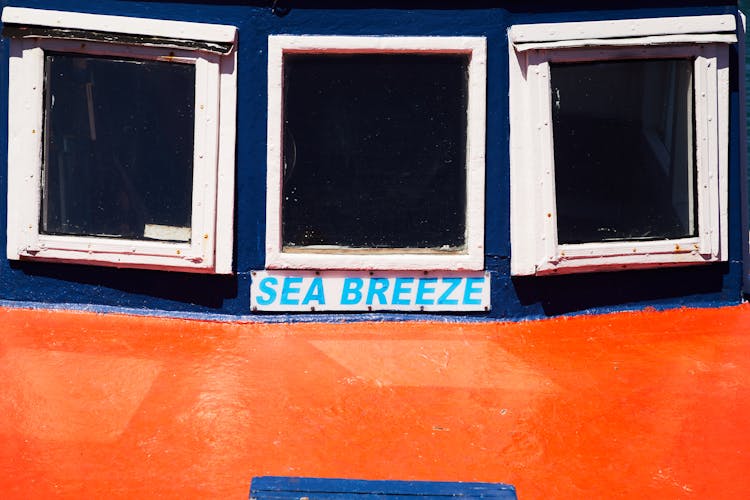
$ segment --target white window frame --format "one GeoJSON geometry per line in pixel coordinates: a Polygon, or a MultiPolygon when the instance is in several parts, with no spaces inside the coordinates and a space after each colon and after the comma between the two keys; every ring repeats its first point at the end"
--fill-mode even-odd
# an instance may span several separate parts
{"type": "MultiPolygon", "coordinates": [[[[8,194],[7,257],[12,260],[38,260],[224,274],[232,273],[235,138],[236,130],[236,50],[223,54],[197,48],[171,47],[168,42],[144,43],[110,41],[75,40],[56,38],[52,30],[50,37],[12,38],[10,42],[9,93],[8,194]],[[47,235],[40,232],[40,214],[42,203],[44,96],[44,54],[46,50],[68,53],[178,62],[196,65],[191,241],[183,243],[137,240],[89,236],[47,235]]],[[[81,30],[87,32],[122,34],[178,40],[217,42],[234,45],[237,28],[230,26],[6,7],[2,16],[3,23],[81,30]]]]}
{"type": "Polygon", "coordinates": [[[266,269],[361,269],[384,270],[482,270],[484,266],[484,201],[486,74],[486,41],[485,37],[318,36],[271,35],[268,41],[268,113],[266,257],[266,269]],[[284,252],[281,233],[282,219],[281,207],[283,158],[283,57],[285,53],[404,53],[419,54],[442,53],[469,54],[469,65],[466,170],[467,174],[466,243],[462,250],[441,252],[417,249],[354,249],[342,247],[302,247],[284,252]]]}
{"type": "Polygon", "coordinates": [[[509,32],[510,93],[511,227],[511,275],[537,275],[695,264],[727,260],[728,236],[727,224],[728,114],[728,44],[736,42],[734,15],[707,16],[525,25],[512,26],[509,32]],[[694,58],[695,165],[698,190],[697,237],[648,241],[632,240],[575,244],[558,244],[549,68],[550,62],[574,62],[645,59],[654,58],[694,58]]]}

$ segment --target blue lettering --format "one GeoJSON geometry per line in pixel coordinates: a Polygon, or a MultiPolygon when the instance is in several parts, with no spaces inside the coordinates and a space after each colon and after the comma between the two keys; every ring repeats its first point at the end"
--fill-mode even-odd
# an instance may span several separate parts
{"type": "Polygon", "coordinates": [[[426,295],[435,293],[435,289],[434,284],[437,283],[437,278],[420,278],[418,281],[417,294],[415,304],[418,305],[434,305],[434,298],[430,298],[426,297],[426,295]]]}
{"type": "Polygon", "coordinates": [[[304,280],[300,277],[286,277],[284,280],[281,297],[280,304],[285,305],[299,305],[299,297],[290,297],[291,294],[298,294],[301,290],[299,286],[295,287],[292,285],[299,284],[304,280]]]}
{"type": "Polygon", "coordinates": [[[276,299],[276,290],[273,288],[278,284],[278,280],[274,277],[264,277],[260,282],[258,286],[260,294],[256,298],[256,302],[260,305],[264,306],[273,303],[276,299]],[[262,294],[266,294],[265,296],[262,294]]]}
{"type": "Polygon", "coordinates": [[[373,300],[376,296],[380,305],[387,304],[387,300],[385,296],[385,292],[389,287],[389,280],[386,278],[371,278],[369,283],[366,304],[371,305],[373,304],[373,300]]]}
{"type": "Polygon", "coordinates": [[[482,287],[480,286],[484,284],[484,277],[471,277],[466,279],[466,286],[464,291],[463,302],[464,305],[481,305],[481,298],[472,299],[472,295],[482,292],[482,287]]]}
{"type": "Polygon", "coordinates": [[[410,303],[409,298],[403,299],[401,297],[402,294],[407,294],[411,292],[411,287],[405,285],[409,285],[414,282],[414,278],[396,278],[395,280],[392,300],[391,305],[409,305],[410,303]]]}
{"type": "Polygon", "coordinates": [[[302,302],[302,305],[308,305],[311,301],[315,301],[321,305],[325,305],[325,298],[324,291],[323,282],[321,277],[317,277],[312,280],[311,285],[306,294],[302,302]]]}
{"type": "Polygon", "coordinates": [[[449,287],[443,292],[438,299],[437,304],[442,305],[458,305],[458,299],[449,299],[450,295],[454,292],[461,282],[463,278],[452,278],[448,277],[446,278],[442,278],[442,283],[448,283],[449,287]]]}
{"type": "Polygon", "coordinates": [[[362,299],[362,294],[361,290],[363,286],[363,278],[345,278],[344,280],[341,301],[341,305],[351,305],[358,304],[362,299]]]}

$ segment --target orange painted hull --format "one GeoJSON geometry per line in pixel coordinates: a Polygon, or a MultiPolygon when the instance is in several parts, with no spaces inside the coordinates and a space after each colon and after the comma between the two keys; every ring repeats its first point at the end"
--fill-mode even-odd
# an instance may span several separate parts
{"type": "Polygon", "coordinates": [[[252,476],[279,475],[381,479],[506,482],[516,485],[519,498],[616,498],[631,495],[644,498],[750,498],[750,306],[615,314],[518,323],[464,323],[236,324],[71,312],[0,309],[3,332],[0,336],[0,489],[3,498],[246,498],[252,476]]]}

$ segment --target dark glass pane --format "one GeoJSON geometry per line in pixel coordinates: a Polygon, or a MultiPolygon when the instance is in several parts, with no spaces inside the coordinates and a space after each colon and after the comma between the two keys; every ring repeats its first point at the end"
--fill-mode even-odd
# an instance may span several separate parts
{"type": "Polygon", "coordinates": [[[695,184],[692,61],[685,59],[665,60],[630,60],[614,62],[592,62],[551,65],[552,104],[558,235],[558,243],[573,243],[641,239],[670,239],[697,235],[697,226],[695,184]]]}
{"type": "Polygon", "coordinates": [[[447,54],[429,55],[388,54],[291,54],[284,58],[284,103],[283,242],[285,246],[314,245],[335,245],[357,248],[430,248],[457,249],[465,244],[467,89],[469,56],[447,54]]]}
{"type": "Polygon", "coordinates": [[[42,229],[45,234],[84,235],[178,241],[189,241],[191,224],[195,82],[195,65],[51,53],[46,56],[45,73],[45,136],[42,229]]]}

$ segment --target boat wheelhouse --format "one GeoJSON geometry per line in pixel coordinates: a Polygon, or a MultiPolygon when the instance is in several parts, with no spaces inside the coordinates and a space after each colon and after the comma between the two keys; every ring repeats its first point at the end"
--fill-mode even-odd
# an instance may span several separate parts
{"type": "Polygon", "coordinates": [[[629,496],[747,498],[750,397],[749,315],[742,289],[750,289],[745,104],[745,17],[730,0],[652,1],[382,0],[1,0],[0,130],[0,314],[8,330],[0,336],[0,403],[4,497],[55,496],[319,498],[379,496],[565,498],[629,496]]]}

